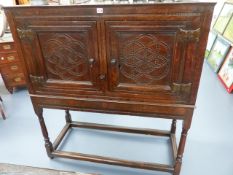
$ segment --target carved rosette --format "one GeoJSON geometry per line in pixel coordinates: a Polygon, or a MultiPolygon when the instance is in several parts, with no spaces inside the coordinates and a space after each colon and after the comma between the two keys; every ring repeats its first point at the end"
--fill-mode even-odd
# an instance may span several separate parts
{"type": "Polygon", "coordinates": [[[170,68],[170,63],[169,46],[164,42],[159,40],[152,35],[148,34],[142,34],[126,42],[121,49],[120,58],[120,73],[124,76],[133,81],[137,84],[150,84],[155,81],[160,80],[164,78],[168,75],[170,68]]]}

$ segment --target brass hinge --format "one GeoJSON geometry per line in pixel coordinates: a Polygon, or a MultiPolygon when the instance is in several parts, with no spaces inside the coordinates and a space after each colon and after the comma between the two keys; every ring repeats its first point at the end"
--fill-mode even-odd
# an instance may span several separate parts
{"type": "Polygon", "coordinates": [[[29,75],[30,79],[32,83],[36,83],[41,84],[45,82],[45,78],[42,76],[37,76],[29,75]]]}
{"type": "Polygon", "coordinates": [[[179,33],[178,34],[178,40],[184,42],[192,41],[194,42],[198,42],[200,38],[200,28],[199,28],[195,30],[190,30],[180,29],[179,33]]]}
{"type": "Polygon", "coordinates": [[[33,40],[34,36],[33,35],[33,31],[30,29],[21,29],[17,28],[18,36],[19,34],[20,39],[25,40],[31,40],[29,41],[33,40]]]}
{"type": "Polygon", "coordinates": [[[173,83],[172,86],[172,92],[176,94],[181,94],[186,95],[190,94],[191,90],[192,83],[182,84],[177,83],[173,83]]]}

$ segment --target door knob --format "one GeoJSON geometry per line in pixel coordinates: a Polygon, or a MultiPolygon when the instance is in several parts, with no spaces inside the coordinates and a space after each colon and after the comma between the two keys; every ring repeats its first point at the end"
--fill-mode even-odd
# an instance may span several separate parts
{"type": "Polygon", "coordinates": [[[95,59],[94,61],[94,58],[90,58],[88,61],[90,66],[92,67],[94,63],[95,59]]]}
{"type": "Polygon", "coordinates": [[[117,61],[116,59],[111,59],[110,63],[112,64],[110,65],[114,65],[118,62],[117,61]]]}
{"type": "Polygon", "coordinates": [[[106,77],[106,75],[104,74],[102,74],[99,76],[100,80],[104,80],[106,77]]]}

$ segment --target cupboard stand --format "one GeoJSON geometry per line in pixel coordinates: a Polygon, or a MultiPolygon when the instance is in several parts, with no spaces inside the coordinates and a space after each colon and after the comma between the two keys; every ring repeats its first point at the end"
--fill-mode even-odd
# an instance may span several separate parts
{"type": "Polygon", "coordinates": [[[111,125],[99,124],[83,122],[77,122],[72,120],[69,110],[65,110],[65,117],[66,123],[65,125],[53,143],[51,143],[43,116],[43,108],[39,107],[36,107],[35,110],[39,120],[44,138],[45,142],[45,145],[47,153],[50,158],[59,157],[80,160],[92,162],[101,163],[112,165],[116,165],[135,168],[160,171],[173,173],[173,175],[179,175],[181,167],[183,154],[187,135],[188,129],[189,129],[192,116],[191,114],[186,118],[190,120],[183,120],[183,127],[179,144],[177,149],[176,136],[176,125],[177,119],[173,119],[172,122],[170,131],[164,130],[148,129],[142,128],[126,127],[122,127],[111,125]],[[70,130],[72,128],[82,128],[108,131],[138,134],[148,135],[164,137],[168,137],[170,141],[170,145],[172,149],[173,165],[169,165],[156,163],[143,162],[135,161],[130,161],[122,159],[119,159],[94,155],[65,151],[59,150],[58,148],[61,143],[70,130]]]}

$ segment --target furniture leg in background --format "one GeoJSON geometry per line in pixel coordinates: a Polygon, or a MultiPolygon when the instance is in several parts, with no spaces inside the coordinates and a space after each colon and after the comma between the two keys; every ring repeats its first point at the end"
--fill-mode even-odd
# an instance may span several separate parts
{"type": "MultiPolygon", "coordinates": [[[[0,112],[4,120],[6,119],[5,114],[3,110],[2,103],[0,105],[0,112]]],[[[2,102],[3,101],[0,95],[0,101],[2,102]]]]}

